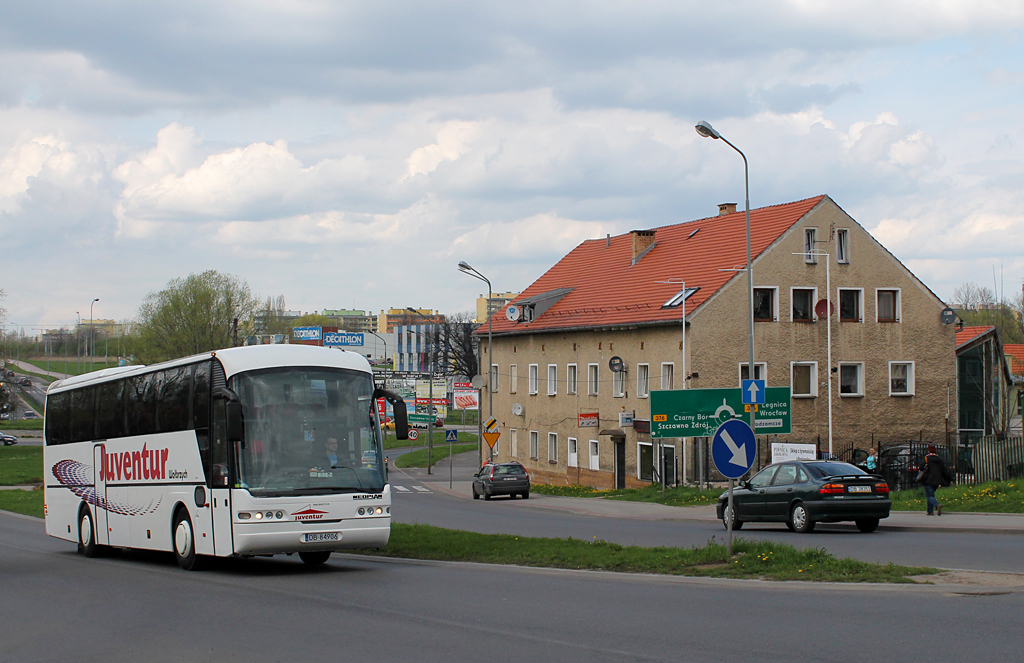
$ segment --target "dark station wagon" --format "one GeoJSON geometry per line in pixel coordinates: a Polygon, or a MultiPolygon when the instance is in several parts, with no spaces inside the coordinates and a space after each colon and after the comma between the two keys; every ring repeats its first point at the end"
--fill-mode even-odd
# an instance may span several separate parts
{"type": "Polygon", "coordinates": [[[517,462],[503,463],[492,463],[488,462],[474,476],[472,487],[473,499],[478,499],[481,494],[488,501],[493,495],[509,495],[514,499],[516,495],[520,495],[525,499],[529,499],[530,487],[530,479],[529,475],[523,466],[517,462]]]}
{"type": "MultiPolygon", "coordinates": [[[[769,465],[750,479],[740,481],[740,487],[733,490],[736,515],[732,529],[740,529],[745,522],[785,522],[790,530],[801,533],[811,532],[817,523],[853,521],[861,532],[872,532],[876,530],[880,520],[889,516],[891,505],[889,498],[889,486],[881,476],[870,474],[852,464],[836,461],[792,461],[769,465]]],[[[718,499],[717,516],[727,525],[727,491],[718,499]]]]}

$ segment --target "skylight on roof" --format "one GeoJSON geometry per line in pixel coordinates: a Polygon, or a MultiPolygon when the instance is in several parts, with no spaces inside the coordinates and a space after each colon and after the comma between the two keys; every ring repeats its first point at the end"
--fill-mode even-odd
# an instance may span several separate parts
{"type": "Polygon", "coordinates": [[[662,308],[668,308],[680,306],[684,299],[687,299],[700,289],[699,287],[692,287],[680,291],[664,304],[663,304],[662,308]]]}

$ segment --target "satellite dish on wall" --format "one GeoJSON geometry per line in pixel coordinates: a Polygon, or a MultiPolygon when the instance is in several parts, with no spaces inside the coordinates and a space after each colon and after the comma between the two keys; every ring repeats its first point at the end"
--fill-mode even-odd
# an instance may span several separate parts
{"type": "Polygon", "coordinates": [[[815,306],[815,313],[818,318],[827,318],[834,312],[835,308],[834,304],[833,304],[826,299],[820,299],[815,306]]]}
{"type": "Polygon", "coordinates": [[[512,413],[517,416],[522,415],[523,411],[523,406],[519,403],[515,403],[512,407],[512,413]]]}
{"type": "Polygon", "coordinates": [[[612,356],[609,361],[609,369],[613,372],[617,373],[625,371],[625,366],[623,360],[618,356],[612,356]]]}
{"type": "Polygon", "coordinates": [[[953,324],[956,320],[957,316],[955,312],[952,308],[947,307],[941,312],[940,317],[941,322],[945,325],[953,324]]]}
{"type": "Polygon", "coordinates": [[[521,320],[522,316],[522,310],[520,307],[513,304],[508,306],[506,310],[506,317],[509,321],[513,322],[517,322],[521,320]]]}
{"type": "Polygon", "coordinates": [[[476,389],[482,389],[486,384],[486,380],[483,375],[478,374],[471,379],[471,386],[476,389]]]}

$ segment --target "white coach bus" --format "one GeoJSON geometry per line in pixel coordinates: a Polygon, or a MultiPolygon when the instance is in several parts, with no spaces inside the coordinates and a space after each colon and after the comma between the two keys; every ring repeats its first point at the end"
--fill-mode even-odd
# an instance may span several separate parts
{"type": "Polygon", "coordinates": [[[390,536],[391,493],[383,460],[381,430],[375,400],[383,397],[393,404],[399,438],[407,434],[406,411],[400,396],[375,387],[369,363],[359,354],[303,345],[264,345],[219,350],[156,365],[113,368],[54,382],[47,391],[44,430],[45,513],[47,534],[76,543],[81,553],[92,557],[112,547],[172,551],[182,569],[196,569],[206,556],[247,556],[297,553],[306,564],[321,564],[337,549],[385,546],[390,536]]]}

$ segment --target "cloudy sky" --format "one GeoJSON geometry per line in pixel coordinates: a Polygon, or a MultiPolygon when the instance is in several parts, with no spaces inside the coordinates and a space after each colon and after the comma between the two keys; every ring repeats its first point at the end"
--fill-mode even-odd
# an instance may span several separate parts
{"type": "Polygon", "coordinates": [[[147,293],[190,273],[212,268],[244,278],[259,296],[284,294],[291,309],[425,307],[451,312],[470,310],[483,285],[456,271],[464,259],[490,277],[497,291],[522,289],[581,240],[713,215],[719,202],[743,200],[742,162],[726,145],[697,136],[694,123],[705,118],[749,155],[753,207],[828,193],[943,298],[964,280],[992,286],[994,266],[1008,293],[1019,291],[1024,273],[1024,1],[912,1],[730,0],[721,2],[467,1],[180,0],[158,3],[35,0],[3,3],[0,18],[0,256],[7,322],[30,327],[71,324],[96,296],[96,318],[131,318],[147,293]]]}

